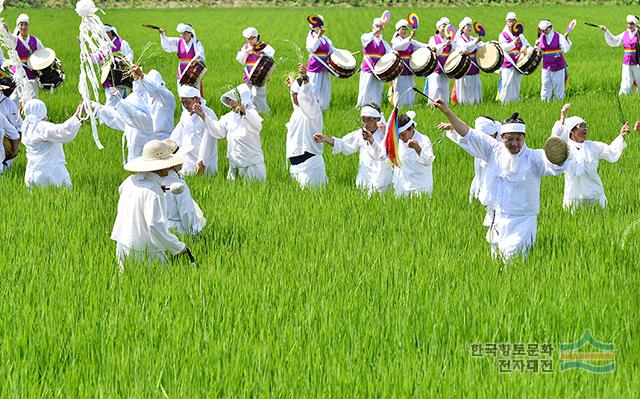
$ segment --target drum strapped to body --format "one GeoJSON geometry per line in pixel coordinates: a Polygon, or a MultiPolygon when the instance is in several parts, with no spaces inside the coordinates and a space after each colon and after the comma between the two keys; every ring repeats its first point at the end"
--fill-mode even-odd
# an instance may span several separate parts
{"type": "Polygon", "coordinates": [[[517,63],[517,69],[523,74],[528,75],[535,71],[538,66],[542,60],[542,51],[537,47],[527,47],[519,56],[517,63]]]}
{"type": "Polygon", "coordinates": [[[490,41],[479,47],[477,51],[476,56],[478,66],[483,72],[492,73],[500,69],[504,61],[504,53],[498,42],[494,41],[490,41]]]}
{"type": "Polygon", "coordinates": [[[342,49],[335,49],[333,53],[329,56],[328,61],[328,65],[331,70],[340,78],[348,78],[354,75],[356,71],[357,67],[357,63],[355,58],[350,51],[342,49]]]}
{"type": "Polygon", "coordinates": [[[189,85],[198,88],[200,87],[200,82],[207,70],[206,65],[201,60],[192,59],[184,70],[180,78],[179,83],[181,85],[189,85]]]}
{"type": "Polygon", "coordinates": [[[32,53],[27,61],[28,67],[32,69],[36,75],[40,88],[48,90],[52,90],[60,86],[64,81],[65,77],[60,60],[56,58],[56,54],[55,51],[49,48],[43,48],[32,53]]]}
{"type": "Polygon", "coordinates": [[[416,50],[412,53],[409,65],[410,68],[416,76],[427,76],[433,73],[437,66],[437,57],[435,52],[432,48],[428,47],[423,47],[416,50]]]}
{"type": "Polygon", "coordinates": [[[382,56],[377,63],[374,68],[374,73],[381,81],[386,82],[392,81],[398,77],[402,72],[405,66],[400,57],[396,53],[390,52],[382,56]]]}
{"type": "Polygon", "coordinates": [[[465,76],[471,67],[471,61],[468,55],[458,50],[453,50],[448,56],[444,66],[444,71],[447,77],[451,79],[459,79],[465,76]]]}
{"type": "Polygon", "coordinates": [[[260,87],[264,86],[267,82],[275,69],[276,64],[273,58],[263,55],[257,61],[251,71],[248,78],[250,83],[255,86],[260,87]]]}

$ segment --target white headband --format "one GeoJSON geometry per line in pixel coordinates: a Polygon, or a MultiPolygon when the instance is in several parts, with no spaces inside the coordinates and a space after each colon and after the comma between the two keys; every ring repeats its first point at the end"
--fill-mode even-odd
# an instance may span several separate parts
{"type": "Polygon", "coordinates": [[[382,117],[381,113],[374,108],[370,106],[364,106],[361,110],[361,117],[369,117],[380,118],[382,117]]]}
{"type": "Polygon", "coordinates": [[[410,120],[407,124],[403,126],[398,128],[398,134],[402,133],[412,127],[418,126],[414,119],[416,115],[416,113],[412,111],[409,111],[405,114],[410,118],[410,120]]]}
{"type": "Polygon", "coordinates": [[[522,133],[522,134],[526,133],[526,129],[525,124],[521,123],[506,123],[501,126],[501,134],[512,133],[522,133]]]}

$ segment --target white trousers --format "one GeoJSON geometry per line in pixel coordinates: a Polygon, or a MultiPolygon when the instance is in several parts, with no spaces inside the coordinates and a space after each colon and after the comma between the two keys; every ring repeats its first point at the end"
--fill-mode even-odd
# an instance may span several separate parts
{"type": "Polygon", "coordinates": [[[622,76],[619,94],[624,95],[632,94],[634,90],[634,82],[640,88],[640,65],[626,65],[622,64],[622,76]]]}
{"type": "Polygon", "coordinates": [[[564,99],[565,91],[565,69],[557,71],[550,71],[542,68],[541,81],[541,98],[544,102],[553,98],[561,100],[564,99]]]}
{"type": "Polygon", "coordinates": [[[328,71],[319,73],[313,72],[308,72],[309,82],[312,86],[315,95],[318,101],[320,106],[323,111],[329,108],[330,104],[331,92],[331,86],[330,73],[328,71]]]}
{"type": "Polygon", "coordinates": [[[444,73],[440,74],[432,73],[428,78],[428,95],[431,99],[435,100],[439,98],[443,99],[448,105],[450,98],[450,82],[448,77],[444,73]]]}
{"type": "Polygon", "coordinates": [[[516,216],[503,214],[499,211],[495,211],[493,221],[487,234],[487,239],[491,244],[491,251],[494,258],[498,258],[506,262],[514,258],[514,256],[521,254],[524,257],[529,249],[535,242],[537,231],[537,215],[532,215],[516,216]]]}
{"type": "Polygon", "coordinates": [[[395,90],[395,95],[399,96],[398,100],[398,107],[409,107],[413,106],[414,102],[415,93],[412,89],[414,86],[414,82],[415,80],[413,75],[401,75],[393,81],[393,83],[395,90]]]}
{"type": "Polygon", "coordinates": [[[246,85],[250,88],[252,96],[252,101],[258,113],[263,113],[270,114],[270,108],[267,102],[266,93],[266,85],[261,87],[255,86],[249,83],[246,85]]]}
{"type": "Polygon", "coordinates": [[[499,100],[504,103],[519,101],[520,97],[521,82],[522,78],[522,74],[514,68],[501,68],[501,89],[499,95],[499,100]]]}
{"type": "Polygon", "coordinates": [[[373,73],[361,72],[359,80],[359,90],[357,103],[356,107],[362,107],[370,103],[374,103],[381,106],[383,86],[383,82],[378,79],[373,73]]]}
{"type": "Polygon", "coordinates": [[[257,164],[248,166],[240,166],[230,163],[227,177],[229,180],[244,179],[251,180],[255,180],[263,182],[266,181],[266,168],[264,163],[257,164]]]}
{"type": "Polygon", "coordinates": [[[315,155],[299,165],[290,165],[290,173],[293,179],[297,181],[301,188],[325,186],[328,180],[327,178],[324,160],[322,155],[315,155]]]}
{"type": "Polygon", "coordinates": [[[458,103],[463,104],[473,104],[482,102],[482,87],[479,73],[474,75],[467,75],[460,79],[456,80],[455,84],[456,84],[458,103]]]}

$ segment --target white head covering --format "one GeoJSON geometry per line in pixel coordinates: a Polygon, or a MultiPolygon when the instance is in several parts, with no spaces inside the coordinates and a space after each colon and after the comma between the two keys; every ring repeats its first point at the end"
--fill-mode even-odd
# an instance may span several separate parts
{"type": "Polygon", "coordinates": [[[417,126],[417,124],[414,119],[416,117],[416,113],[413,111],[407,111],[406,114],[410,119],[404,126],[400,126],[398,129],[398,135],[411,128],[417,126]]]}
{"type": "Polygon", "coordinates": [[[464,17],[459,24],[459,31],[463,31],[462,30],[465,26],[470,25],[473,23],[472,19],[469,17],[464,17]]]}
{"type": "Polygon", "coordinates": [[[633,23],[634,24],[638,24],[638,17],[637,17],[633,15],[627,15],[626,20],[627,23],[629,24],[633,23]]]}
{"type": "Polygon", "coordinates": [[[441,17],[436,23],[436,29],[440,29],[438,28],[443,25],[447,25],[450,24],[450,20],[446,17],[441,17]]]}
{"type": "Polygon", "coordinates": [[[408,27],[409,25],[408,21],[405,19],[400,19],[395,25],[395,30],[397,31],[403,27],[408,27]]]}
{"type": "Polygon", "coordinates": [[[365,105],[361,110],[360,116],[363,117],[370,117],[379,118],[381,122],[385,123],[386,125],[386,121],[384,115],[380,112],[374,108],[368,105],[365,105]]]}
{"type": "Polygon", "coordinates": [[[505,21],[513,20],[517,20],[516,14],[513,12],[508,12],[506,16],[505,21]]]}
{"type": "Polygon", "coordinates": [[[259,35],[258,30],[254,27],[247,27],[247,28],[243,30],[242,34],[244,38],[248,39],[251,37],[255,37],[259,35]]]}
{"type": "Polygon", "coordinates": [[[149,172],[166,169],[182,164],[186,161],[185,157],[181,155],[172,153],[173,147],[162,141],[153,139],[146,143],[143,148],[142,156],[136,158],[125,164],[123,169],[134,172],[149,172]]]}
{"type": "Polygon", "coordinates": [[[384,28],[384,25],[381,18],[374,18],[372,22],[372,28],[376,27],[377,26],[383,26],[384,28]]]}
{"type": "Polygon", "coordinates": [[[485,117],[478,117],[475,122],[474,130],[488,135],[499,134],[501,131],[501,122],[494,121],[485,117]]]}
{"type": "Polygon", "coordinates": [[[28,24],[30,23],[30,19],[28,15],[23,13],[19,15],[16,20],[16,26],[23,22],[28,24]]]}
{"type": "Polygon", "coordinates": [[[587,123],[581,117],[577,116],[571,116],[566,119],[564,124],[566,129],[567,129],[567,133],[569,133],[578,125],[582,123],[587,123]]]}
{"type": "Polygon", "coordinates": [[[114,35],[119,37],[119,35],[116,28],[113,26],[106,24],[104,24],[104,27],[105,33],[110,32],[114,32],[112,33],[116,34],[114,35]]]}
{"type": "Polygon", "coordinates": [[[200,97],[200,91],[194,87],[189,85],[180,85],[178,89],[178,91],[179,97],[184,98],[200,97]]]}
{"type": "Polygon", "coordinates": [[[247,110],[253,108],[251,91],[247,85],[243,83],[235,88],[228,91],[221,96],[220,100],[224,106],[230,107],[229,100],[232,100],[238,102],[238,93],[240,96],[240,100],[247,110]]]}
{"type": "Polygon", "coordinates": [[[551,26],[552,26],[552,24],[550,20],[544,19],[539,22],[538,27],[540,30],[544,30],[551,26]]]}
{"type": "Polygon", "coordinates": [[[195,39],[196,34],[194,28],[193,30],[192,26],[184,23],[179,23],[176,28],[176,31],[179,33],[190,32],[195,39]]]}
{"type": "Polygon", "coordinates": [[[24,112],[25,116],[21,129],[23,136],[23,141],[27,142],[30,140],[32,132],[36,128],[37,124],[46,118],[47,114],[47,110],[46,106],[44,102],[38,99],[32,99],[27,101],[24,108],[24,112]]]}
{"type": "Polygon", "coordinates": [[[145,75],[144,79],[147,80],[151,81],[158,84],[159,85],[164,86],[165,84],[161,75],[157,70],[153,69],[148,72],[145,75]]]}
{"type": "Polygon", "coordinates": [[[526,132],[526,128],[525,124],[519,123],[506,123],[501,125],[501,129],[500,133],[502,134],[511,133],[520,133],[525,134],[526,132]]]}

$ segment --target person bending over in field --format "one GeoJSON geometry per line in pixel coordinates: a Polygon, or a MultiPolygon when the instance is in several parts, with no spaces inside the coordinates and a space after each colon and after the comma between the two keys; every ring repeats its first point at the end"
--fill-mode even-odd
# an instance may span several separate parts
{"type": "Polygon", "coordinates": [[[301,188],[326,185],[327,179],[324,160],[322,156],[323,150],[322,144],[314,141],[313,134],[322,131],[323,125],[322,111],[306,74],[306,69],[303,65],[299,65],[299,71],[300,77],[297,79],[287,78],[286,84],[290,87],[291,99],[293,107],[293,112],[287,125],[286,155],[290,163],[290,174],[299,184],[301,188]]]}
{"type": "Polygon", "coordinates": [[[119,187],[119,194],[118,211],[110,239],[116,241],[116,256],[121,272],[126,261],[150,263],[154,262],[167,263],[166,251],[174,255],[179,255],[187,253],[187,246],[168,230],[167,213],[167,207],[162,186],[162,178],[168,176],[170,169],[185,162],[185,158],[181,155],[173,154],[170,147],[165,143],[158,140],[151,140],[143,147],[143,155],[128,162],[124,165],[124,169],[136,173],[127,178],[119,187]]]}
{"type": "Polygon", "coordinates": [[[385,130],[385,121],[378,105],[373,102],[364,106],[360,111],[362,127],[340,138],[326,136],[320,132],[313,135],[314,140],[319,143],[325,143],[333,147],[333,154],[340,154],[349,155],[359,152],[359,165],[356,183],[356,188],[367,190],[369,194],[376,192],[383,192],[388,190],[392,187],[393,170],[388,162],[384,146],[385,130]]]}
{"type": "Polygon", "coordinates": [[[154,138],[159,139],[165,139],[169,138],[174,128],[174,118],[176,103],[173,93],[167,88],[161,75],[158,71],[153,69],[146,73],[137,65],[133,65],[131,69],[133,80],[133,91],[139,93],[147,102],[150,111],[153,126],[154,138]]]}
{"type": "Polygon", "coordinates": [[[553,126],[552,135],[559,137],[566,141],[573,161],[565,174],[565,183],[563,205],[565,209],[576,209],[583,205],[598,204],[603,208],[606,206],[607,200],[604,192],[604,188],[598,172],[599,161],[604,160],[611,163],[617,162],[626,146],[625,140],[631,129],[628,122],[621,127],[619,134],[610,145],[600,142],[587,140],[588,132],[587,123],[579,116],[567,117],[571,106],[566,103],[562,108],[560,118],[553,126]]]}
{"type": "Polygon", "coordinates": [[[201,97],[198,89],[187,85],[181,85],[178,90],[182,107],[182,113],[179,121],[171,134],[171,139],[177,142],[182,147],[190,144],[194,146],[194,149],[185,154],[186,160],[181,173],[189,175],[204,173],[208,175],[216,175],[218,168],[218,149],[215,137],[218,133],[217,116],[213,110],[206,105],[206,101],[201,97]],[[205,140],[207,136],[212,136],[205,140]]]}
{"type": "Polygon", "coordinates": [[[460,147],[471,155],[487,162],[485,178],[488,190],[487,203],[495,212],[489,231],[488,240],[491,244],[492,254],[506,262],[519,254],[525,256],[527,251],[533,244],[536,238],[537,218],[540,208],[540,185],[542,176],[554,176],[563,173],[570,164],[568,160],[559,165],[551,164],[543,150],[533,150],[528,148],[525,143],[526,125],[516,112],[502,124],[500,134],[502,143],[470,128],[451,111],[443,100],[439,99],[434,104],[448,119],[456,133],[461,136],[456,142],[460,147]]]}
{"type": "Polygon", "coordinates": [[[393,182],[396,196],[411,196],[425,194],[431,195],[433,190],[433,184],[432,165],[435,158],[432,149],[432,144],[429,138],[416,130],[415,112],[409,111],[405,114],[399,115],[397,121],[397,129],[399,137],[398,150],[398,155],[400,166],[394,168],[394,173],[393,182]]]}
{"type": "Polygon", "coordinates": [[[25,182],[27,187],[42,186],[71,186],[71,179],[66,167],[66,162],[62,144],[67,143],[75,138],[81,126],[81,118],[85,113],[82,104],[78,106],[74,115],[62,124],[55,124],[48,122],[46,105],[41,100],[33,99],[26,102],[24,109],[25,118],[22,127],[22,142],[25,146],[27,162],[25,174],[25,182]]]}

